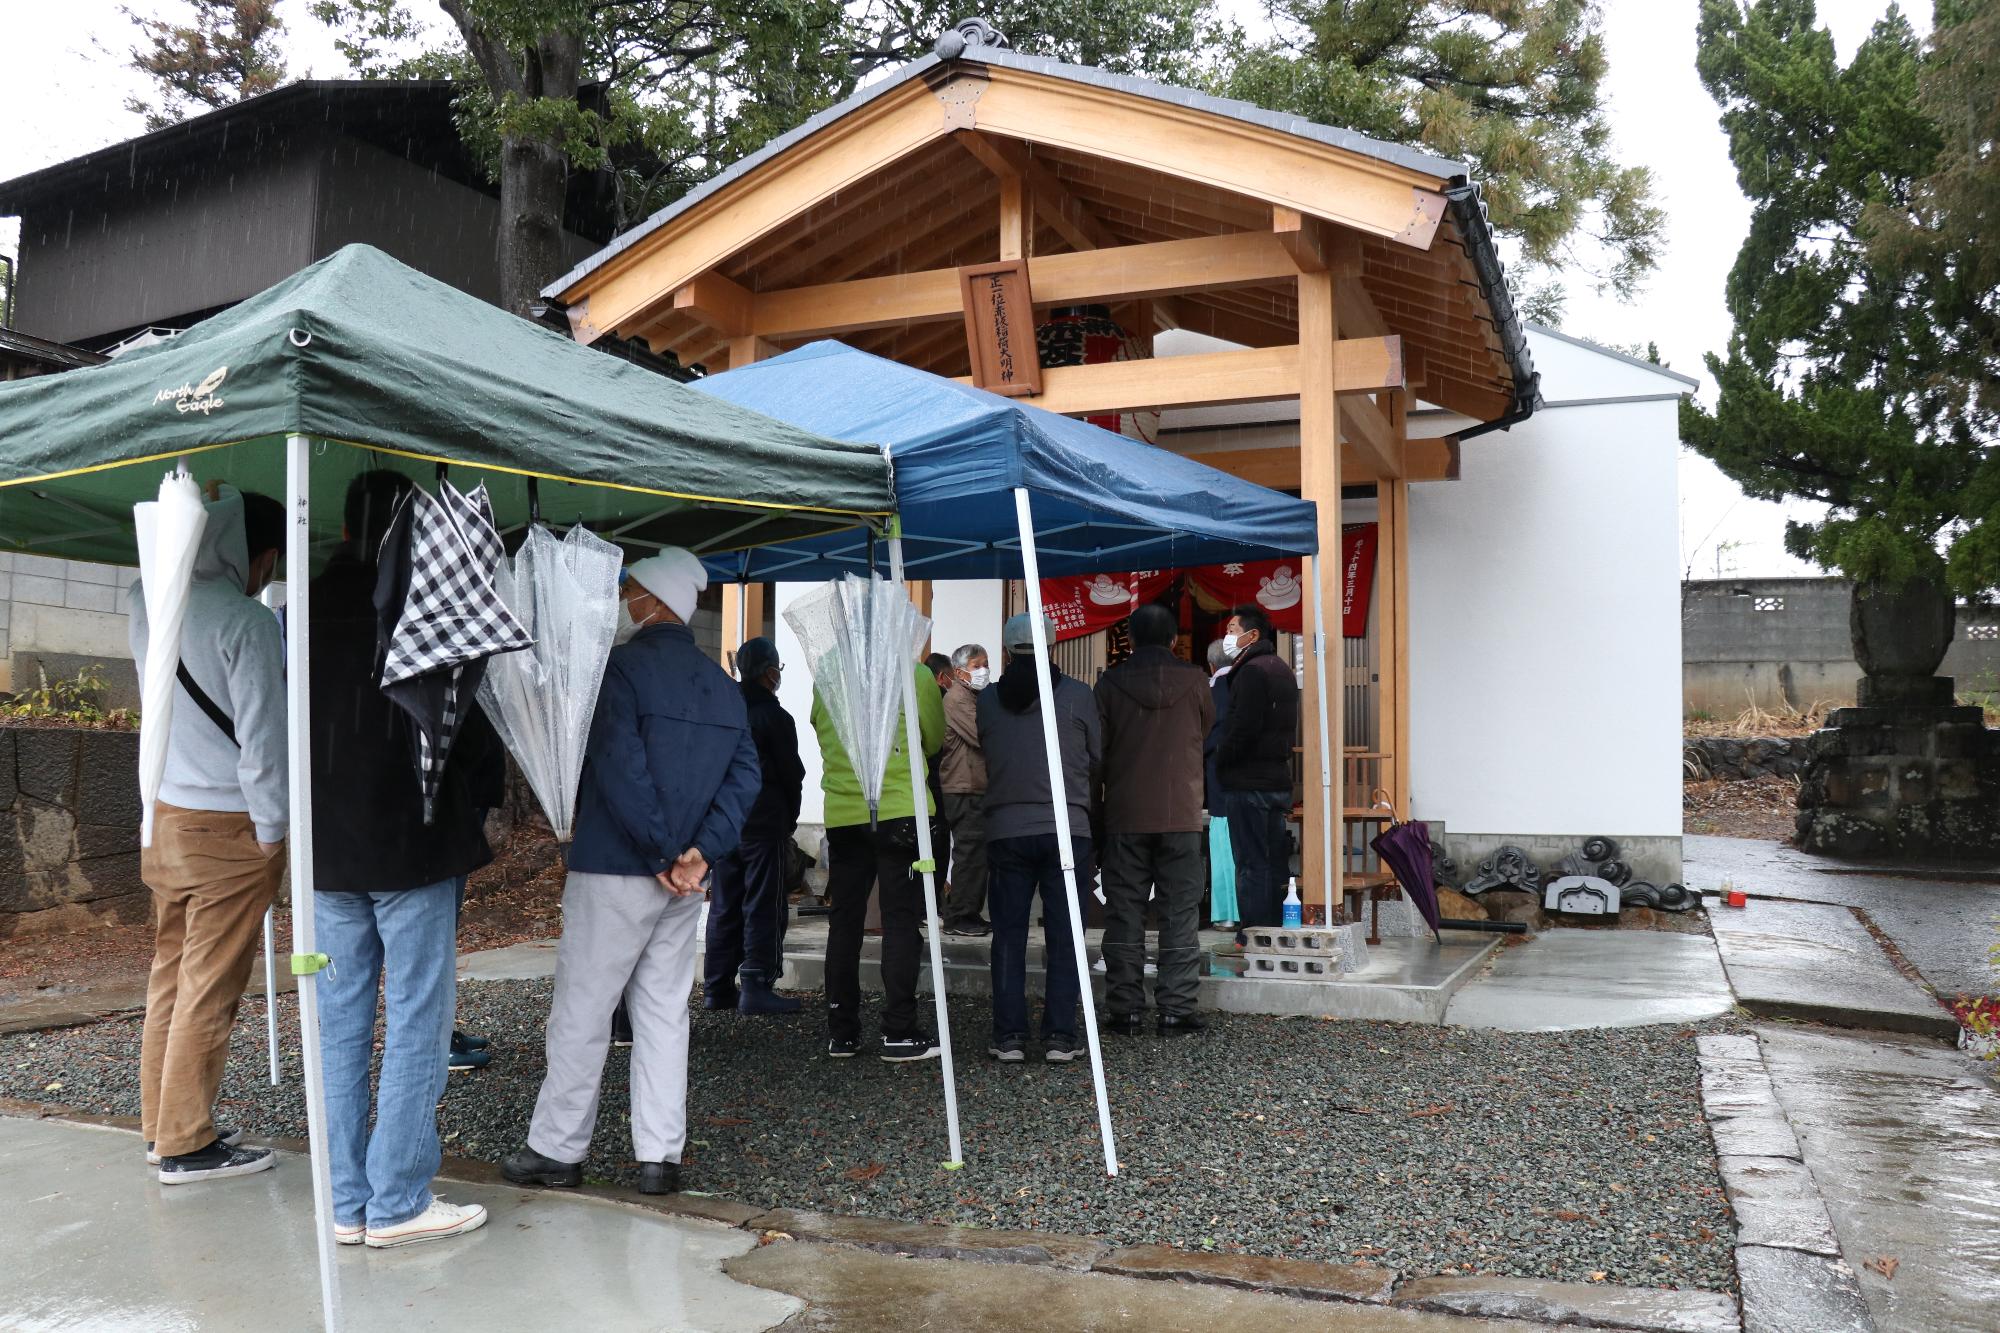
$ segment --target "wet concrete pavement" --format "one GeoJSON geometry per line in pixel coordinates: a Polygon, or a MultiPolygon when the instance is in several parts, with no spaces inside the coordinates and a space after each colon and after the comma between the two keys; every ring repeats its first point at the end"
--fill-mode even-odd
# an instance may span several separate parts
{"type": "Polygon", "coordinates": [[[1800,1018],[1843,1026],[1923,1034],[1946,1039],[1956,1038],[1957,1022],[1926,991],[1897,968],[1877,940],[1847,906],[1757,898],[1740,909],[1718,904],[1709,913],[1717,948],[1739,1002],[1752,1013],[1768,1017],[1800,1018]]]}
{"type": "Polygon", "coordinates": [[[1764,1061],[1849,1265],[1854,1269],[1877,1328],[1884,1333],[1989,1333],[2000,1328],[2000,1093],[1964,1055],[1924,1039],[1842,1033],[1764,1024],[1757,1029],[1764,1061]]]}
{"type": "MultiPolygon", "coordinates": [[[[28,1333],[204,1333],[317,1327],[320,1308],[309,1166],[295,1154],[284,1153],[277,1168],[251,1177],[163,1189],[146,1170],[136,1133],[0,1116],[0,1328],[28,1333]]],[[[482,1202],[493,1216],[482,1230],[456,1240],[390,1251],[344,1248],[337,1255],[347,1329],[465,1330],[587,1328],[630,1330],[727,1330],[751,1333],[776,1326],[800,1311],[800,1300],[728,1280],[722,1264],[756,1245],[746,1232],[594,1200],[500,1187],[457,1184],[441,1191],[455,1202],[482,1202]]]]}
{"type": "Polygon", "coordinates": [[[2000,867],[1991,868],[1982,882],[1977,871],[1951,872],[1953,877],[1925,877],[1945,872],[1884,870],[1810,855],[1771,841],[1690,835],[1683,839],[1686,883],[1711,894],[1728,882],[1754,896],[1836,904],[1862,909],[1933,988],[1945,995],[1992,993],[2000,989],[1986,951],[2000,936],[2000,867]]]}
{"type": "Polygon", "coordinates": [[[1735,1003],[1713,940],[1705,936],[1656,932],[1555,929],[1495,953],[1488,968],[1454,995],[1445,1017],[1448,1025],[1522,1032],[1551,1031],[1696,1021],[1730,1012],[1735,1003]]]}
{"type": "Polygon", "coordinates": [[[782,1326],[787,1333],[838,1329],[842,1333],[926,1333],[941,1329],[1006,1329],[1014,1333],[1080,1333],[1140,1329],[1151,1333],[1210,1333],[1231,1328],[1263,1333],[1526,1333],[1552,1327],[1541,1323],[1461,1317],[1374,1305],[1302,1300],[1214,1286],[1068,1272],[1050,1267],[911,1259],[821,1245],[780,1241],[728,1262],[724,1271],[736,1281],[804,1298],[810,1307],[782,1326]]]}

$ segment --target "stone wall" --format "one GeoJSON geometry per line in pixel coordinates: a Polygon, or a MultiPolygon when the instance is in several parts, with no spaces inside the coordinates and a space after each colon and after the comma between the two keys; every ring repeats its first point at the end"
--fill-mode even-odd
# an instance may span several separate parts
{"type": "Polygon", "coordinates": [[[1686,739],[1683,746],[1684,776],[1690,779],[1716,778],[1737,781],[1750,780],[1770,776],[1793,778],[1803,776],[1808,761],[1809,747],[1805,740],[1774,737],[1698,737],[1686,739]]]}
{"type": "Polygon", "coordinates": [[[100,731],[0,722],[0,936],[69,929],[98,922],[146,920],[151,898],[140,879],[139,848],[140,805],[136,780],[139,735],[133,731],[100,731]]]}

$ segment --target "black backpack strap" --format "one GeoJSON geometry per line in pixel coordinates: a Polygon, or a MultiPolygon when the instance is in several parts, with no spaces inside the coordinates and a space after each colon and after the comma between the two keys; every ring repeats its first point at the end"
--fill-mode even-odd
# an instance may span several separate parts
{"type": "Polygon", "coordinates": [[[207,717],[227,738],[234,745],[240,746],[232,720],[201,687],[193,677],[183,661],[177,665],[177,678],[182,688],[207,717]]]}

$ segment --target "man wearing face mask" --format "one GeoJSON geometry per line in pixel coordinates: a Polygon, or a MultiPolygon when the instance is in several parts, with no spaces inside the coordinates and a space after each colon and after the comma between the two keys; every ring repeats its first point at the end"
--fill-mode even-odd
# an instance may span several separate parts
{"type": "Polygon", "coordinates": [[[526,1146],[503,1163],[503,1176],[517,1184],[575,1187],[592,1137],[613,1010],[623,996],[634,1032],[630,1076],[632,1140],[642,1194],[666,1194],[680,1189],[680,1160],[685,1143],[688,1040],[696,932],[712,867],[734,852],[761,787],[758,755],[743,692],[697,645],[688,625],[708,576],[691,552],[669,547],[629,568],[620,597],[633,636],[610,653],[588,740],[563,901],[563,928],[546,1039],[547,1074],[537,1100],[526,1146]]]}
{"type": "Polygon", "coordinates": [[[944,911],[944,929],[948,935],[979,938],[991,934],[991,927],[982,917],[987,895],[987,874],[984,801],[988,777],[978,729],[978,698],[989,682],[989,658],[983,646],[967,643],[950,656],[952,688],[945,692],[943,703],[946,726],[940,764],[943,815],[951,831],[950,897],[944,911]]]}
{"type": "Polygon", "coordinates": [[[782,967],[782,945],[789,910],[785,894],[787,855],[801,805],[804,767],[800,759],[795,722],[776,697],[783,671],[775,643],[761,636],[743,643],[735,659],[762,775],[761,787],[747,817],[738,849],[718,862],[711,893],[705,951],[704,1007],[712,1010],[733,1008],[746,1015],[795,1014],[801,1002],[773,991],[782,967]]]}
{"type": "Polygon", "coordinates": [[[1227,712],[1216,749],[1216,768],[1237,865],[1237,895],[1240,925],[1279,926],[1289,866],[1288,814],[1292,797],[1291,757],[1297,734],[1299,711],[1297,682],[1290,667],[1277,656],[1274,629],[1266,611],[1253,603],[1236,607],[1225,629],[1224,649],[1232,664],[1227,712]]]}
{"type": "MultiPolygon", "coordinates": [[[[142,878],[153,894],[157,929],[141,1052],[142,1118],[148,1161],[157,1164],[162,1185],[255,1173],[274,1165],[269,1150],[239,1147],[241,1132],[214,1124],[212,1114],[238,1004],[249,977],[261,922],[279,887],[288,819],[287,746],[281,634],[276,617],[254,597],[271,582],[285,539],[285,510],[275,499],[229,489],[209,500],[188,594],[180,648],[181,665],[151,846],[142,851],[142,878]]],[[[150,646],[143,584],[135,581],[128,595],[130,643],[142,678],[150,646]]]]}

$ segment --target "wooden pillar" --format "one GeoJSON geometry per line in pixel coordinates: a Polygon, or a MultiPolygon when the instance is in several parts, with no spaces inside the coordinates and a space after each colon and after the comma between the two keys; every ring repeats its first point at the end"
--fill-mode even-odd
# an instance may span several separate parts
{"type": "MultiPolygon", "coordinates": [[[[730,583],[723,585],[721,643],[721,664],[726,670],[731,667],[733,655],[746,640],[761,636],[765,612],[766,585],[730,583]]],[[[729,363],[731,370],[774,355],[778,349],[754,334],[731,338],[729,345],[729,363]]]]}
{"type": "MultiPolygon", "coordinates": [[[[1319,556],[1310,561],[1310,577],[1318,581],[1333,627],[1327,643],[1332,664],[1312,663],[1314,669],[1339,670],[1338,608],[1342,605],[1341,548],[1341,490],[1337,400],[1335,390],[1335,346],[1339,333],[1332,272],[1304,271],[1298,277],[1300,372],[1300,468],[1302,497],[1316,502],[1319,556]]],[[[1305,805],[1301,897],[1306,903],[1321,903],[1325,880],[1331,876],[1336,907],[1341,896],[1339,877],[1343,829],[1333,829],[1335,865],[1322,868],[1322,808],[1319,788],[1321,769],[1317,686],[1309,672],[1302,695],[1305,805]]],[[[1327,730],[1331,740],[1332,809],[1337,822],[1343,807],[1343,693],[1341,676],[1329,675],[1327,730]]],[[[1309,650],[1316,627],[1311,596],[1304,599],[1304,626],[1309,650]]]]}
{"type": "MultiPolygon", "coordinates": [[[[1377,481],[1378,547],[1374,592],[1378,629],[1377,748],[1388,757],[1380,779],[1402,817],[1408,818],[1408,750],[1408,634],[1406,600],[1403,595],[1407,580],[1407,480],[1384,479],[1377,481]]],[[[1364,794],[1356,793],[1357,804],[1364,794]]]]}
{"type": "Polygon", "coordinates": [[[1026,179],[1018,173],[1008,172],[1000,176],[999,245],[999,260],[1027,259],[1032,254],[1033,208],[1026,179]]]}
{"type": "MultiPolygon", "coordinates": [[[[933,596],[933,587],[931,581],[921,580],[909,583],[908,587],[912,602],[919,613],[927,619],[932,616],[933,596]]],[[[934,640],[928,638],[919,650],[919,657],[927,656],[935,649],[934,640]]]]}

